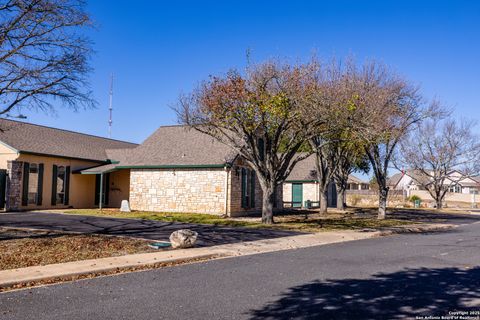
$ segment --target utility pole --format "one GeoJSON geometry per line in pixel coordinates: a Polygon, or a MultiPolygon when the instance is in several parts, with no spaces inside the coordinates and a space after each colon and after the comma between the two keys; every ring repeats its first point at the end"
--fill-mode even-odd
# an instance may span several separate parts
{"type": "Polygon", "coordinates": [[[109,111],[108,130],[108,137],[111,138],[112,136],[112,126],[113,120],[112,122],[113,102],[113,84],[114,76],[112,72],[111,77],[110,83],[109,100],[109,111]]]}

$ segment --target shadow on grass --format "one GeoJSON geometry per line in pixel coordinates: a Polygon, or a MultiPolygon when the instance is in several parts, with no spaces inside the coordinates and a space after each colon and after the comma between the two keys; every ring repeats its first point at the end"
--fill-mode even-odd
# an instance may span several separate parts
{"type": "Polygon", "coordinates": [[[61,215],[42,212],[43,213],[22,213],[0,216],[0,227],[21,228],[30,228],[63,233],[75,232],[85,234],[100,235],[123,236],[160,241],[169,241],[169,237],[172,232],[181,229],[190,229],[199,233],[197,245],[203,247],[216,245],[278,238],[301,234],[300,232],[254,228],[245,228],[188,223],[168,222],[151,220],[108,218],[92,216],[74,215],[61,215]]]}
{"type": "Polygon", "coordinates": [[[254,319],[413,319],[417,316],[443,316],[455,311],[471,312],[480,311],[480,268],[465,270],[457,268],[448,268],[434,269],[420,268],[388,274],[379,274],[367,279],[355,279],[316,281],[291,288],[276,301],[272,302],[257,310],[253,310],[248,314],[254,319]]]}

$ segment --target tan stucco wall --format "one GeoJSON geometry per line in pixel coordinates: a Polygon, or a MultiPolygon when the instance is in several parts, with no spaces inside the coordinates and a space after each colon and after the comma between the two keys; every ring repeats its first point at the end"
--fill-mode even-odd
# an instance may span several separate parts
{"type": "Polygon", "coordinates": [[[0,169],[7,169],[7,162],[15,160],[18,156],[17,152],[6,146],[1,143],[0,144],[0,169]]]}
{"type": "MultiPolygon", "coordinates": [[[[63,208],[66,206],[60,205],[51,206],[52,175],[53,165],[62,166],[71,166],[71,172],[76,170],[93,166],[98,165],[97,163],[89,161],[52,157],[25,154],[21,154],[17,159],[19,161],[33,163],[44,163],[43,189],[42,206],[35,205],[21,206],[20,209],[38,209],[59,208],[63,208]]],[[[69,204],[68,207],[81,208],[90,208],[94,207],[95,175],[70,174],[69,204]]]]}
{"type": "Polygon", "coordinates": [[[110,173],[109,190],[109,200],[108,207],[120,208],[122,200],[129,200],[130,182],[130,169],[123,169],[118,171],[112,172],[110,173]]]}
{"type": "Polygon", "coordinates": [[[222,168],[216,169],[131,169],[130,176],[130,203],[132,210],[138,210],[168,212],[187,212],[221,214],[225,213],[225,187],[226,171],[222,168]]]}

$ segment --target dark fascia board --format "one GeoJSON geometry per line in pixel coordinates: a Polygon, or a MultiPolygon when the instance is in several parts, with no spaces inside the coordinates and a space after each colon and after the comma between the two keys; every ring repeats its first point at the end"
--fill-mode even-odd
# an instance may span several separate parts
{"type": "Polygon", "coordinates": [[[66,159],[77,160],[87,161],[99,163],[104,163],[108,161],[104,160],[97,160],[84,158],[74,157],[65,156],[50,154],[44,153],[40,153],[25,151],[18,151],[18,153],[23,154],[33,155],[40,156],[53,157],[66,159]]]}
{"type": "Polygon", "coordinates": [[[208,164],[204,165],[134,165],[116,166],[117,169],[182,169],[201,168],[221,168],[230,167],[230,165],[228,164],[208,164]]]}
{"type": "Polygon", "coordinates": [[[319,181],[316,180],[286,180],[285,183],[315,183],[319,181]]]}

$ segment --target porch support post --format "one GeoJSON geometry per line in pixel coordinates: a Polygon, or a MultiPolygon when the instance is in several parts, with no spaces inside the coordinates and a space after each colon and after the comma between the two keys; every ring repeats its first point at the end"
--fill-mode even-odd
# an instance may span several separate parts
{"type": "Polygon", "coordinates": [[[103,173],[100,173],[100,179],[99,196],[99,209],[102,210],[103,202],[103,173]]]}

